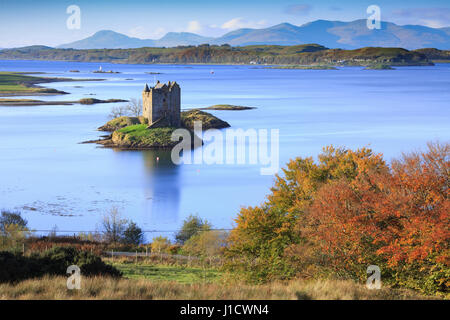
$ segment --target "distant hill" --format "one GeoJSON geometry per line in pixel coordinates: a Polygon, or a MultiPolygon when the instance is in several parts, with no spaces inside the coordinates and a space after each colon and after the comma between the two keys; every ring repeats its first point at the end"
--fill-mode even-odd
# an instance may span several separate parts
{"type": "Polygon", "coordinates": [[[101,49],[106,48],[106,49],[129,48],[152,47],[173,47],[181,45],[196,45],[209,42],[212,38],[203,37],[196,34],[184,32],[177,33],[173,32],[167,33],[165,36],[158,40],[147,39],[147,40],[136,38],[126,36],[126,35],[109,30],[104,30],[96,33],[88,38],[59,46],[57,48],[89,49],[101,49]]]}
{"type": "Polygon", "coordinates": [[[118,33],[110,30],[103,30],[97,32],[93,35],[85,39],[62,45],[58,46],[58,48],[90,49],[101,49],[105,48],[109,49],[122,48],[132,48],[147,47],[151,47],[155,46],[155,40],[145,40],[137,38],[129,37],[123,34],[118,33]]]}
{"type": "MultiPolygon", "coordinates": [[[[382,63],[388,65],[400,66],[411,65],[432,65],[425,53],[398,48],[367,47],[353,50],[329,49],[321,45],[313,44],[290,46],[266,45],[255,45],[239,47],[232,47],[228,45],[212,45],[204,44],[197,46],[179,46],[175,48],[154,48],[150,47],[125,49],[108,49],[100,50],[96,49],[86,50],[42,48],[31,47],[4,50],[0,51],[0,59],[35,60],[47,60],[93,62],[133,63],[146,64],[162,63],[183,64],[197,63],[222,64],[285,65],[338,66],[367,66],[382,63]]],[[[434,55],[440,52],[432,50],[434,55]]]]}
{"type": "Polygon", "coordinates": [[[182,45],[194,45],[205,44],[211,42],[213,38],[204,37],[193,33],[183,32],[168,32],[165,36],[158,40],[155,40],[155,46],[160,47],[174,47],[182,45]]]}
{"type": "Polygon", "coordinates": [[[107,30],[98,32],[88,38],[59,46],[59,48],[90,49],[109,48],[107,49],[124,48],[155,47],[173,47],[181,45],[218,44],[216,45],[228,44],[235,46],[258,45],[296,45],[310,43],[319,43],[329,48],[354,49],[367,46],[378,47],[400,47],[408,49],[428,48],[432,47],[440,49],[450,49],[450,28],[432,28],[419,25],[407,25],[401,26],[388,22],[381,22],[381,29],[371,30],[367,28],[365,19],[361,19],[350,22],[319,20],[297,26],[287,23],[279,24],[268,28],[258,29],[245,28],[232,31],[218,38],[209,38],[192,33],[182,32],[178,33],[170,32],[159,40],[133,38],[116,32],[107,30]]]}

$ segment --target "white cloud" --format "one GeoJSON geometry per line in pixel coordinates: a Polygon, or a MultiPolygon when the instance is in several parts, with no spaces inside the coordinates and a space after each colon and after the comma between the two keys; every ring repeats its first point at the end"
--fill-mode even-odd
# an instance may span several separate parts
{"type": "Polygon", "coordinates": [[[203,28],[200,22],[195,20],[191,21],[189,21],[187,29],[187,32],[197,33],[203,30],[203,28]]]}
{"type": "Polygon", "coordinates": [[[417,24],[435,28],[446,27],[450,26],[450,8],[410,8],[406,9],[397,10],[392,13],[396,20],[403,24],[417,24]]]}
{"type": "Polygon", "coordinates": [[[267,25],[267,21],[263,20],[257,21],[258,22],[244,20],[243,18],[239,17],[230,20],[222,24],[220,28],[230,30],[242,28],[261,28],[267,25]]]}

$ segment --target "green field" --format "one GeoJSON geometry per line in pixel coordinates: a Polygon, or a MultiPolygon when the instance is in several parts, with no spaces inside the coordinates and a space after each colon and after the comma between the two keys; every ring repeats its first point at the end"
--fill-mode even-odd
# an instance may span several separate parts
{"type": "Polygon", "coordinates": [[[66,80],[64,79],[48,78],[23,75],[22,73],[10,72],[0,72],[0,95],[6,96],[4,95],[35,94],[37,95],[42,94],[63,94],[64,92],[49,88],[44,88],[36,86],[36,84],[50,82],[66,80]]]}
{"type": "Polygon", "coordinates": [[[113,263],[113,266],[122,271],[125,278],[136,279],[146,279],[154,281],[175,281],[181,283],[189,284],[201,282],[215,282],[221,278],[221,273],[217,270],[208,268],[204,269],[197,267],[176,266],[164,265],[154,265],[126,263],[113,263]]]}

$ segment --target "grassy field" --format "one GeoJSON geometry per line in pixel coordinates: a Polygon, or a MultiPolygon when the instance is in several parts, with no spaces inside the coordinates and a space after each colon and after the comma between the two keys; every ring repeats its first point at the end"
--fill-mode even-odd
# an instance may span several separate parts
{"type": "MultiPolygon", "coordinates": [[[[40,87],[36,84],[45,83],[55,82],[74,81],[101,81],[105,79],[78,79],[66,78],[44,77],[26,75],[22,72],[0,72],[0,96],[34,95],[44,95],[63,94],[67,94],[67,92],[56,90],[56,89],[40,87]]],[[[114,100],[109,102],[115,102],[114,100]]]]}
{"type": "Polygon", "coordinates": [[[174,282],[189,284],[207,282],[218,282],[221,278],[221,273],[214,269],[205,269],[197,267],[176,266],[164,265],[134,264],[135,263],[113,263],[113,266],[122,271],[125,278],[134,279],[145,279],[153,281],[176,281],[174,282]]]}
{"type": "Polygon", "coordinates": [[[0,95],[29,94],[41,94],[60,93],[64,93],[54,89],[44,88],[38,87],[34,84],[56,81],[54,78],[48,78],[32,76],[24,75],[20,73],[8,72],[0,72],[0,95]]]}
{"type": "Polygon", "coordinates": [[[186,284],[173,281],[151,281],[147,279],[116,279],[99,277],[89,278],[82,277],[80,290],[68,290],[66,286],[67,277],[44,277],[39,279],[26,280],[14,285],[10,284],[0,284],[0,299],[120,299],[189,299],[193,300],[226,299],[232,299],[245,300],[249,299],[318,300],[370,300],[383,299],[394,300],[417,299],[430,299],[412,291],[386,288],[378,290],[369,290],[364,286],[351,281],[321,280],[278,282],[262,285],[253,285],[235,282],[215,282],[207,283],[199,282],[186,284]]]}

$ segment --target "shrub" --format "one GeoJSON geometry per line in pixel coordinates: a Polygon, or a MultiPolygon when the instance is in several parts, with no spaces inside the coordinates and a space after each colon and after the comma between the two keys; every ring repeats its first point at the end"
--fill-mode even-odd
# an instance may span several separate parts
{"type": "Polygon", "coordinates": [[[159,236],[152,239],[152,243],[151,246],[152,252],[160,253],[165,252],[169,251],[168,250],[171,246],[170,240],[166,237],[159,236]]]}
{"type": "Polygon", "coordinates": [[[29,278],[39,277],[45,275],[66,275],[67,268],[71,265],[77,265],[81,270],[81,274],[87,276],[103,276],[120,277],[122,273],[112,266],[104,263],[101,258],[89,252],[81,251],[71,247],[56,247],[42,253],[35,253],[28,257],[24,257],[19,254],[15,254],[7,252],[0,252],[0,270],[3,270],[0,274],[0,282],[14,282],[29,278]]]}
{"type": "Polygon", "coordinates": [[[205,220],[203,220],[197,216],[191,215],[185,219],[181,228],[175,237],[178,243],[183,244],[193,236],[201,231],[208,231],[211,229],[211,225],[205,220]]]}
{"type": "Polygon", "coordinates": [[[186,241],[183,247],[183,252],[194,256],[205,257],[209,258],[216,257],[222,255],[226,242],[227,237],[227,233],[222,231],[216,230],[209,231],[205,231],[199,232],[186,241]]]}
{"type": "Polygon", "coordinates": [[[124,231],[122,239],[123,244],[135,245],[137,246],[144,242],[144,235],[142,229],[137,226],[134,222],[130,222],[127,227],[124,231]]]}

